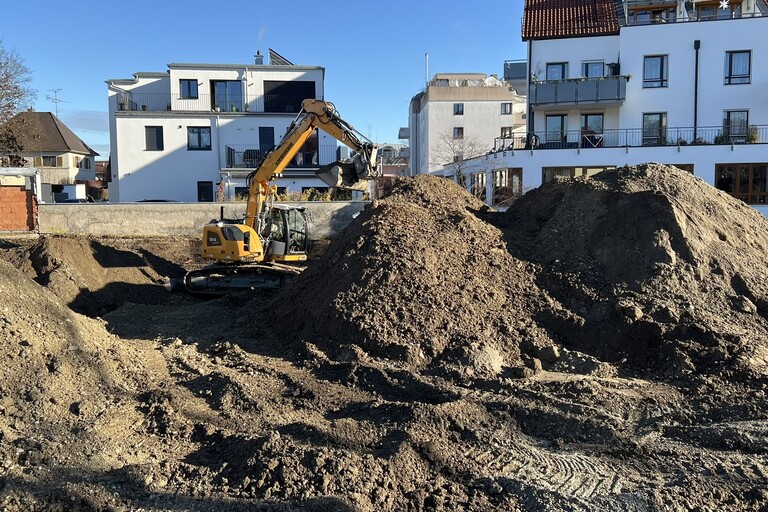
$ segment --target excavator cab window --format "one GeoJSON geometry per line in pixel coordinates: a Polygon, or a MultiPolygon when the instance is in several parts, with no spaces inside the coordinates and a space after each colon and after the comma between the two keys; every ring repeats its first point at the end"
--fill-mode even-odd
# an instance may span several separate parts
{"type": "Polygon", "coordinates": [[[292,209],[285,211],[289,236],[288,247],[290,252],[302,253],[308,251],[308,234],[306,214],[302,209],[292,209]]]}
{"type": "Polygon", "coordinates": [[[285,227],[284,211],[276,208],[271,211],[269,221],[268,231],[270,240],[280,242],[286,242],[285,227]]]}

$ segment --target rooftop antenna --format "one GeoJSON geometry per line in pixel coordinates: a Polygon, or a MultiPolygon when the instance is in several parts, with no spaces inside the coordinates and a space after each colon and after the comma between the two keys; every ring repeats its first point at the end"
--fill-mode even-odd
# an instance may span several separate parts
{"type": "Polygon", "coordinates": [[[58,92],[62,90],[61,88],[56,88],[58,89],[54,89],[48,90],[54,93],[52,98],[50,95],[47,95],[47,100],[55,104],[55,113],[58,118],[58,104],[62,102],[63,102],[63,100],[58,98],[58,92]]]}

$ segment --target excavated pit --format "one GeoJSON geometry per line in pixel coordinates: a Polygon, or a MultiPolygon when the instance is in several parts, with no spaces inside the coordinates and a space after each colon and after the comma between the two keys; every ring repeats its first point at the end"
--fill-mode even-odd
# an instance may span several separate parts
{"type": "Polygon", "coordinates": [[[26,242],[6,241],[0,247],[0,357],[0,507],[4,510],[328,510],[351,511],[398,510],[761,510],[768,501],[768,406],[765,399],[768,328],[765,251],[768,245],[768,222],[757,212],[678,169],[653,164],[604,172],[590,179],[555,181],[525,195],[505,213],[490,212],[464,190],[444,180],[427,176],[401,180],[388,196],[371,204],[291,285],[276,295],[244,293],[206,302],[168,291],[164,285],[195,262],[190,241],[48,237],[26,242]]]}

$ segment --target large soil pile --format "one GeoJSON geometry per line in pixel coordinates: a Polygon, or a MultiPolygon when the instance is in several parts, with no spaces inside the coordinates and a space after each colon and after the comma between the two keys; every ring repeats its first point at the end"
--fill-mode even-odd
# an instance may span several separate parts
{"type": "Polygon", "coordinates": [[[524,364],[543,353],[552,354],[551,339],[532,320],[540,305],[553,303],[536,285],[531,266],[509,254],[501,231],[477,216],[486,206],[453,183],[433,176],[421,176],[417,179],[400,181],[388,197],[374,203],[332,244],[324,258],[310,268],[270,306],[288,339],[304,339],[332,352],[341,345],[355,344],[370,354],[401,361],[413,369],[438,366],[485,374],[501,374],[506,369],[520,374],[524,364]]]}
{"type": "Polygon", "coordinates": [[[601,173],[593,178],[553,182],[524,196],[509,209],[500,224],[504,227],[511,250],[519,257],[541,265],[544,270],[536,281],[567,308],[560,311],[547,311],[543,323],[560,343],[613,362],[628,358],[627,367],[673,377],[685,374],[721,374],[738,378],[747,375],[765,375],[768,358],[768,282],[765,278],[768,273],[768,220],[758,212],[690,174],[673,167],[651,164],[601,173]]]}

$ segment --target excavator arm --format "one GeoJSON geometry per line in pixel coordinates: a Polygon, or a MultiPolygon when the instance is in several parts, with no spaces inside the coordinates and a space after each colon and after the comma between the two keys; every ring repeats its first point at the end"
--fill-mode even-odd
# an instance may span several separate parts
{"type": "Polygon", "coordinates": [[[372,178],[376,175],[377,146],[363,137],[350,125],[340,117],[332,103],[314,99],[305,99],[302,103],[302,110],[289,127],[284,137],[276,147],[268,153],[262,162],[249,176],[249,194],[244,223],[256,229],[259,214],[263,211],[265,203],[276,188],[269,183],[283,172],[315,130],[319,128],[349,147],[356,153],[350,161],[341,161],[321,167],[316,175],[330,187],[357,189],[366,184],[365,180],[372,178]]]}

